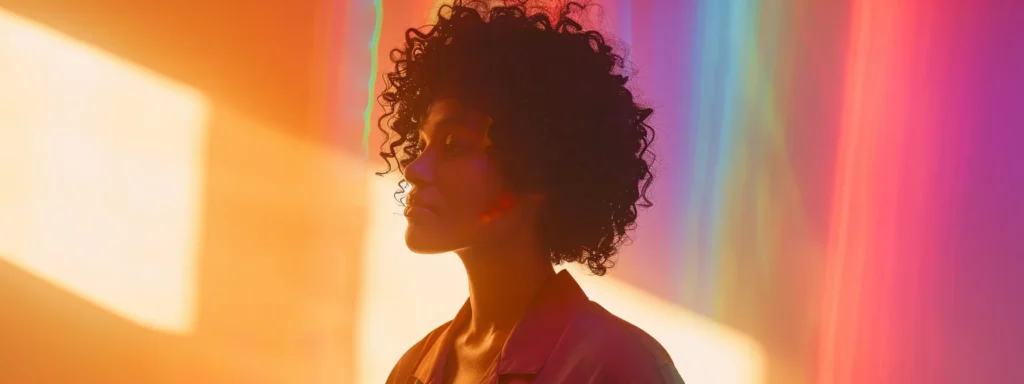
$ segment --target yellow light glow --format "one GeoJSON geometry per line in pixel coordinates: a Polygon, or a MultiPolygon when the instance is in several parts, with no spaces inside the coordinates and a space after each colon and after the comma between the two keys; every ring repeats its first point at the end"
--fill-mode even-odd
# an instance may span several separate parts
{"type": "Polygon", "coordinates": [[[390,370],[405,351],[434,328],[451,319],[468,296],[468,286],[463,267],[453,254],[431,255],[417,255],[407,249],[404,242],[406,221],[391,194],[397,189],[397,181],[391,177],[384,178],[371,175],[367,200],[371,205],[367,234],[361,307],[357,332],[359,383],[384,383],[390,370]]]}
{"type": "Polygon", "coordinates": [[[0,233],[0,257],[119,314],[149,326],[171,331],[187,331],[192,321],[194,296],[193,260],[196,249],[203,163],[202,156],[207,103],[199,93],[137,66],[0,9],[0,233]]]}
{"type": "MultiPolygon", "coordinates": [[[[371,177],[369,199],[372,206],[366,249],[365,273],[359,333],[359,383],[379,383],[385,381],[394,364],[409,347],[437,326],[452,318],[467,296],[468,288],[464,270],[455,254],[415,255],[404,246],[403,236],[406,223],[391,195],[396,186],[394,178],[371,177]]],[[[579,272],[578,267],[570,270],[590,297],[609,310],[643,329],[657,339],[668,351],[688,384],[760,384],[764,382],[764,356],[760,347],[749,337],[611,278],[588,276],[579,272]]]]}
{"type": "Polygon", "coordinates": [[[660,342],[670,355],[677,368],[688,384],[764,384],[765,355],[761,347],[752,338],[643,291],[614,278],[594,276],[583,272],[581,265],[568,268],[590,298],[615,314],[638,326],[660,342]]]}

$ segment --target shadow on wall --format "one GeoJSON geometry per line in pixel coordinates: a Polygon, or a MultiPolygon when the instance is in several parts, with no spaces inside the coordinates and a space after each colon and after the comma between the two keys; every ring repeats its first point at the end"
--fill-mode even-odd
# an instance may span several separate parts
{"type": "Polygon", "coordinates": [[[176,337],[139,326],[4,260],[6,255],[0,255],[0,304],[4,309],[4,315],[0,317],[0,339],[4,346],[0,360],[0,381],[25,383],[94,382],[124,383],[147,382],[161,375],[154,352],[171,353],[165,348],[153,348],[178,344],[176,337]]]}
{"type": "Polygon", "coordinates": [[[251,383],[287,383],[312,382],[300,376],[305,367],[270,354],[262,354],[225,343],[157,331],[130,321],[13,264],[0,260],[0,304],[6,314],[0,318],[0,337],[4,346],[0,359],[0,381],[15,383],[251,383]]]}
{"type": "Polygon", "coordinates": [[[324,108],[327,91],[325,78],[337,63],[328,39],[336,38],[321,30],[329,24],[324,18],[337,13],[332,2],[325,0],[298,1],[278,0],[244,3],[191,0],[48,0],[0,0],[0,11],[30,21],[34,28],[55,36],[63,36],[113,54],[121,60],[134,63],[191,88],[200,90],[212,100],[246,112],[254,118],[297,135],[314,138],[324,132],[317,109],[324,108]]]}

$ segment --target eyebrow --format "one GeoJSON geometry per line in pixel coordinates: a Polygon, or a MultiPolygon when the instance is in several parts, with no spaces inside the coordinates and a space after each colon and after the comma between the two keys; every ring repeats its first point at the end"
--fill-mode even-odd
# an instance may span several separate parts
{"type": "MultiPolygon", "coordinates": [[[[463,125],[468,126],[468,120],[462,117],[458,116],[449,116],[443,118],[439,121],[433,124],[435,127],[439,127],[455,125],[463,125]]],[[[422,131],[424,124],[420,124],[417,128],[418,130],[422,131]]]]}

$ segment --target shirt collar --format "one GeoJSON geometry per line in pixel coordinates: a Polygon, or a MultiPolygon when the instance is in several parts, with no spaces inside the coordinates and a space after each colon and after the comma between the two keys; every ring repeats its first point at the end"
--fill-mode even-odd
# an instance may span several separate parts
{"type": "MultiPolygon", "coordinates": [[[[590,301],[568,270],[563,270],[544,285],[529,305],[524,315],[514,327],[507,340],[499,357],[497,375],[516,374],[537,374],[543,366],[567,326],[579,309],[590,301]]],[[[422,357],[414,373],[414,377],[426,384],[437,384],[442,382],[446,362],[455,332],[470,318],[471,310],[468,298],[458,313],[422,357]]]]}

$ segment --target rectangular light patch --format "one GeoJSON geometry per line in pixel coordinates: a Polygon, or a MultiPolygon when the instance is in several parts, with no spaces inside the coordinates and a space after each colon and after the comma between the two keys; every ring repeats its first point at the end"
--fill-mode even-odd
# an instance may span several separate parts
{"type": "Polygon", "coordinates": [[[158,329],[187,332],[194,316],[194,258],[197,246],[203,160],[203,140],[208,104],[198,92],[42,26],[0,9],[0,256],[32,273],[127,318],[158,329]]]}

